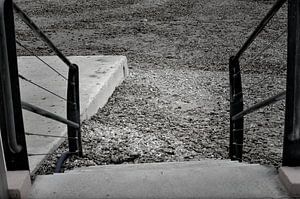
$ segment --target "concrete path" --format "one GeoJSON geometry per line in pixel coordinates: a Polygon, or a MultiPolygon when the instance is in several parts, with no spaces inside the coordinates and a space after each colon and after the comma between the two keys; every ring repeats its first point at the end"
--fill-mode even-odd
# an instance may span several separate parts
{"type": "Polygon", "coordinates": [[[124,165],[111,165],[87,168],[81,168],[68,173],[58,174],[43,176],[38,176],[33,185],[30,198],[55,198],[59,199],[70,198],[76,199],[83,198],[155,198],[217,198],[288,198],[288,196],[278,179],[277,173],[275,169],[266,167],[259,165],[253,165],[228,161],[230,160],[204,160],[206,161],[171,163],[159,163],[124,165]]]}
{"type": "MultiPolygon", "coordinates": [[[[68,58],[79,66],[80,76],[81,121],[87,119],[97,112],[99,108],[104,106],[116,87],[124,80],[128,72],[126,56],[74,56],[68,58]]],[[[55,73],[40,61],[34,57],[18,57],[19,69],[19,73],[26,78],[35,82],[61,96],[66,98],[66,93],[67,83],[62,77],[55,73]]],[[[25,81],[20,79],[21,95],[22,100],[57,114],[66,118],[66,102],[63,100],[25,81]]],[[[66,136],[66,125],[57,122],[29,112],[24,110],[23,112],[25,131],[29,133],[62,136],[66,136]]],[[[61,138],[55,138],[30,135],[26,137],[28,154],[46,154],[54,150],[64,140],[61,138]]],[[[60,72],[67,77],[68,72],[68,67],[55,56],[46,56],[41,58],[60,72]]],[[[33,173],[46,155],[29,156],[30,170],[33,173]]]]}

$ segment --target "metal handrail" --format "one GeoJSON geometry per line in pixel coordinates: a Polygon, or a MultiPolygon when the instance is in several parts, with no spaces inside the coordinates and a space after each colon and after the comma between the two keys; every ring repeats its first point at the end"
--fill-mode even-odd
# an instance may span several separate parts
{"type": "Polygon", "coordinates": [[[272,7],[267,14],[259,24],[249,37],[244,44],[237,53],[234,57],[235,59],[239,59],[242,55],[248,48],[260,33],[268,23],[282,6],[287,0],[278,0],[272,7]]]}
{"type": "Polygon", "coordinates": [[[26,102],[22,102],[22,108],[24,109],[43,116],[63,123],[68,125],[68,130],[69,152],[63,153],[59,160],[56,168],[56,172],[60,172],[62,165],[67,158],[71,155],[78,154],[76,155],[82,156],[83,154],[82,149],[80,127],[80,113],[79,90],[79,69],[77,65],[70,62],[68,58],[65,56],[63,54],[37,26],[16,4],[13,4],[13,8],[18,16],[29,26],[38,37],[42,39],[69,68],[68,74],[68,78],[63,78],[68,81],[67,90],[67,119],[61,117],[57,115],[33,105],[26,102]],[[79,139],[73,139],[77,137],[79,139]]]}
{"type": "Polygon", "coordinates": [[[56,54],[68,67],[73,67],[73,65],[70,61],[51,41],[38,27],[20,8],[14,3],[13,2],[13,7],[16,13],[34,32],[34,33],[44,41],[56,54]]]}
{"type": "Polygon", "coordinates": [[[286,93],[286,91],[283,91],[278,94],[267,99],[254,105],[247,109],[233,116],[232,115],[232,120],[234,121],[239,119],[246,115],[251,113],[259,109],[272,104],[278,101],[285,99],[286,93]]]}
{"type": "MultiPolygon", "coordinates": [[[[79,88],[79,69],[77,65],[70,62],[70,61],[50,40],[17,5],[14,4],[12,0],[0,0],[1,11],[0,16],[0,61],[0,93],[1,101],[0,99],[1,110],[4,115],[1,122],[1,130],[6,129],[2,133],[6,139],[4,143],[6,153],[5,156],[8,170],[28,170],[28,160],[25,137],[25,133],[23,127],[23,118],[18,118],[18,114],[22,116],[22,109],[35,113],[62,123],[67,124],[68,131],[69,151],[64,155],[63,153],[62,157],[69,157],[69,155],[74,155],[83,156],[82,152],[80,126],[80,111],[79,88]],[[53,50],[58,57],[68,66],[68,78],[64,77],[64,79],[68,82],[67,89],[67,117],[65,118],[34,105],[20,100],[19,85],[18,79],[20,76],[18,73],[17,62],[14,20],[13,10],[29,27],[39,38],[46,43],[49,48],[53,50]],[[19,164],[19,163],[27,162],[27,164],[19,164]],[[17,141],[21,144],[20,146],[17,141]]],[[[56,171],[60,171],[60,168],[65,160],[65,158],[60,158],[56,171]]],[[[54,71],[62,76],[56,69],[54,71]]],[[[44,88],[48,92],[52,92],[44,88]]],[[[55,93],[51,93],[57,96],[55,93]]],[[[43,63],[47,65],[44,61],[43,63]]]]}
{"type": "Polygon", "coordinates": [[[66,119],[55,114],[45,110],[36,106],[23,101],[22,102],[22,108],[26,110],[43,116],[60,122],[68,125],[74,128],[79,128],[80,126],[79,124],[66,119]]]}
{"type": "Polygon", "coordinates": [[[12,101],[12,97],[10,75],[7,51],[6,38],[5,32],[4,11],[4,6],[5,0],[1,0],[0,5],[0,43],[1,47],[0,54],[0,60],[2,60],[0,64],[1,84],[1,90],[3,98],[4,106],[5,122],[7,131],[8,143],[10,150],[13,153],[18,153],[22,150],[22,146],[17,143],[17,139],[15,126],[13,102],[12,101]]]}
{"type": "Polygon", "coordinates": [[[243,140],[244,116],[257,110],[261,108],[276,102],[285,98],[286,92],[282,92],[263,101],[256,104],[245,110],[244,111],[243,104],[243,99],[242,82],[240,68],[239,59],[248,48],[262,31],[286,1],[287,0],[277,0],[270,10],[251,34],[235,56],[230,57],[229,62],[229,69],[230,91],[230,128],[229,151],[229,155],[232,160],[237,160],[242,161],[243,147],[243,140]]]}

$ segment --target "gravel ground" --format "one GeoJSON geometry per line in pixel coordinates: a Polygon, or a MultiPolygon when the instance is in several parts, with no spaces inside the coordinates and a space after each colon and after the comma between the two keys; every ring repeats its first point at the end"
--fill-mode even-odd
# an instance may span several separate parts
{"type": "MultiPolygon", "coordinates": [[[[89,120],[84,122],[82,127],[85,156],[81,158],[71,158],[66,165],[66,169],[90,165],[193,160],[205,158],[213,158],[224,159],[228,158],[229,121],[228,60],[239,48],[262,17],[271,6],[270,1],[216,0],[95,0],[71,0],[50,1],[46,0],[30,1],[26,0],[17,2],[67,55],[90,55],[95,54],[126,55],[129,61],[130,75],[127,79],[115,92],[105,107],[89,120]]],[[[285,83],[286,34],[268,50],[257,56],[264,46],[277,37],[286,27],[286,7],[284,7],[271,22],[241,60],[245,91],[245,107],[283,90],[285,83]],[[257,82],[262,82],[253,88],[246,89],[257,82]],[[249,64],[251,57],[258,58],[249,64]]],[[[247,162],[278,166],[281,158],[284,109],[284,102],[282,102],[245,117],[245,153],[244,158],[247,162]]],[[[33,34],[17,19],[17,38],[25,45],[39,55],[48,55],[52,53],[38,40],[33,38],[33,34]]],[[[45,161],[37,174],[52,174],[59,153],[66,150],[65,142],[58,150],[45,161]]],[[[18,55],[29,55],[24,49],[18,48],[18,55]]]]}

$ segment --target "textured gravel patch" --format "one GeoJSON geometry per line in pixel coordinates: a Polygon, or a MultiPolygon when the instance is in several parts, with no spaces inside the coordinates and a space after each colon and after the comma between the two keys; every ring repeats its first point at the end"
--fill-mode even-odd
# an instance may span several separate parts
{"type": "MultiPolygon", "coordinates": [[[[185,70],[167,68],[146,70],[133,69],[129,77],[115,92],[105,107],[99,110],[97,114],[89,120],[84,122],[82,127],[83,143],[85,156],[81,158],[73,158],[66,163],[67,170],[75,167],[108,164],[157,162],[197,160],[208,158],[224,159],[228,158],[229,123],[228,80],[228,74],[224,72],[212,72],[193,69],[185,70]]],[[[245,161],[277,166],[280,162],[282,142],[283,103],[275,105],[250,115],[245,118],[245,161]]],[[[37,173],[49,173],[53,172],[55,160],[58,156],[52,154],[37,173]]],[[[274,92],[255,94],[262,99],[278,91],[283,87],[274,85],[267,87],[274,92]]],[[[268,80],[270,84],[276,82],[283,85],[284,78],[274,76],[268,80]]],[[[246,75],[245,79],[253,80],[263,78],[258,75],[246,75]]],[[[250,100],[251,94],[245,96],[245,103],[254,103],[254,99],[250,100]]],[[[67,145],[65,142],[56,153],[63,151],[67,145]]]]}
{"type": "MultiPolygon", "coordinates": [[[[212,71],[228,71],[228,57],[237,51],[250,33],[256,26],[272,5],[266,1],[240,0],[115,0],[111,1],[105,0],[92,0],[80,1],[54,0],[24,1],[16,0],[17,4],[24,9],[47,34],[62,51],[68,55],[90,55],[95,54],[126,55],[132,67],[143,67],[147,68],[156,67],[189,67],[212,71]]],[[[250,48],[245,57],[250,57],[261,50],[264,46],[279,35],[286,26],[286,8],[282,8],[257,40],[250,48]]],[[[16,27],[18,39],[25,45],[40,55],[50,55],[47,46],[34,37],[31,31],[17,20],[16,27]]],[[[246,67],[250,69],[255,66],[257,70],[251,72],[258,72],[267,71],[280,73],[284,68],[280,59],[275,55],[277,61],[270,59],[263,59],[263,61],[254,63],[246,67]]],[[[283,48],[282,44],[274,51],[269,51],[268,56],[273,53],[282,54],[283,48]]],[[[29,55],[24,49],[18,48],[19,55],[29,55]]]]}

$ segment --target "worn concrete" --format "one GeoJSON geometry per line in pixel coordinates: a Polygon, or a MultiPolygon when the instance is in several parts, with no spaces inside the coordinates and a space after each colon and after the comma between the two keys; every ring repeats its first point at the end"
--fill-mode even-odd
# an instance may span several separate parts
{"type": "MultiPolygon", "coordinates": [[[[116,87],[123,81],[128,72],[126,56],[73,56],[69,57],[71,61],[79,66],[80,76],[80,80],[81,120],[87,119],[97,112],[100,107],[104,106],[116,87]]],[[[25,77],[63,97],[66,98],[66,94],[67,82],[61,77],[55,73],[40,61],[34,57],[18,57],[19,69],[19,73],[25,77]]],[[[25,81],[20,79],[21,93],[22,100],[33,104],[66,118],[66,102],[63,100],[25,81]]],[[[23,110],[25,130],[30,133],[62,136],[66,135],[66,125],[57,122],[23,110]]],[[[62,138],[56,138],[36,136],[31,135],[26,137],[27,146],[29,154],[46,154],[52,151],[62,142],[62,138]]],[[[46,56],[41,58],[57,70],[67,77],[68,71],[68,67],[60,60],[55,56],[46,56]]],[[[34,172],[46,155],[29,156],[30,171],[34,172]]]]}
{"type": "Polygon", "coordinates": [[[171,163],[143,164],[133,165],[103,166],[99,169],[88,172],[87,171],[75,173],[50,175],[46,176],[38,176],[33,186],[30,198],[124,198],[268,198],[279,198],[288,197],[278,179],[277,173],[275,169],[257,165],[246,165],[242,164],[239,166],[235,163],[231,166],[222,167],[221,165],[208,166],[208,161],[204,167],[200,162],[171,163]]]}
{"type": "Polygon", "coordinates": [[[22,199],[27,198],[30,192],[31,188],[31,182],[30,175],[29,171],[9,171],[7,172],[7,176],[8,188],[9,198],[14,199],[22,199]]]}
{"type": "Polygon", "coordinates": [[[155,170],[164,169],[168,167],[170,169],[186,168],[188,164],[189,169],[190,168],[199,167],[216,167],[223,168],[221,167],[249,166],[254,166],[258,164],[255,164],[241,163],[237,161],[224,160],[218,159],[203,159],[199,161],[177,162],[169,162],[153,163],[131,164],[122,164],[122,166],[118,165],[101,165],[97,166],[83,167],[75,168],[72,170],[65,171],[65,173],[72,173],[93,172],[101,172],[105,170],[118,170],[121,168],[122,172],[136,169],[139,170],[155,170]]]}
{"type": "Polygon", "coordinates": [[[8,198],[8,190],[7,175],[7,171],[5,161],[3,149],[2,144],[1,129],[0,131],[0,198],[8,198]]]}
{"type": "Polygon", "coordinates": [[[284,185],[291,196],[296,197],[300,197],[300,167],[281,167],[279,170],[279,176],[281,181],[284,185]]]}

